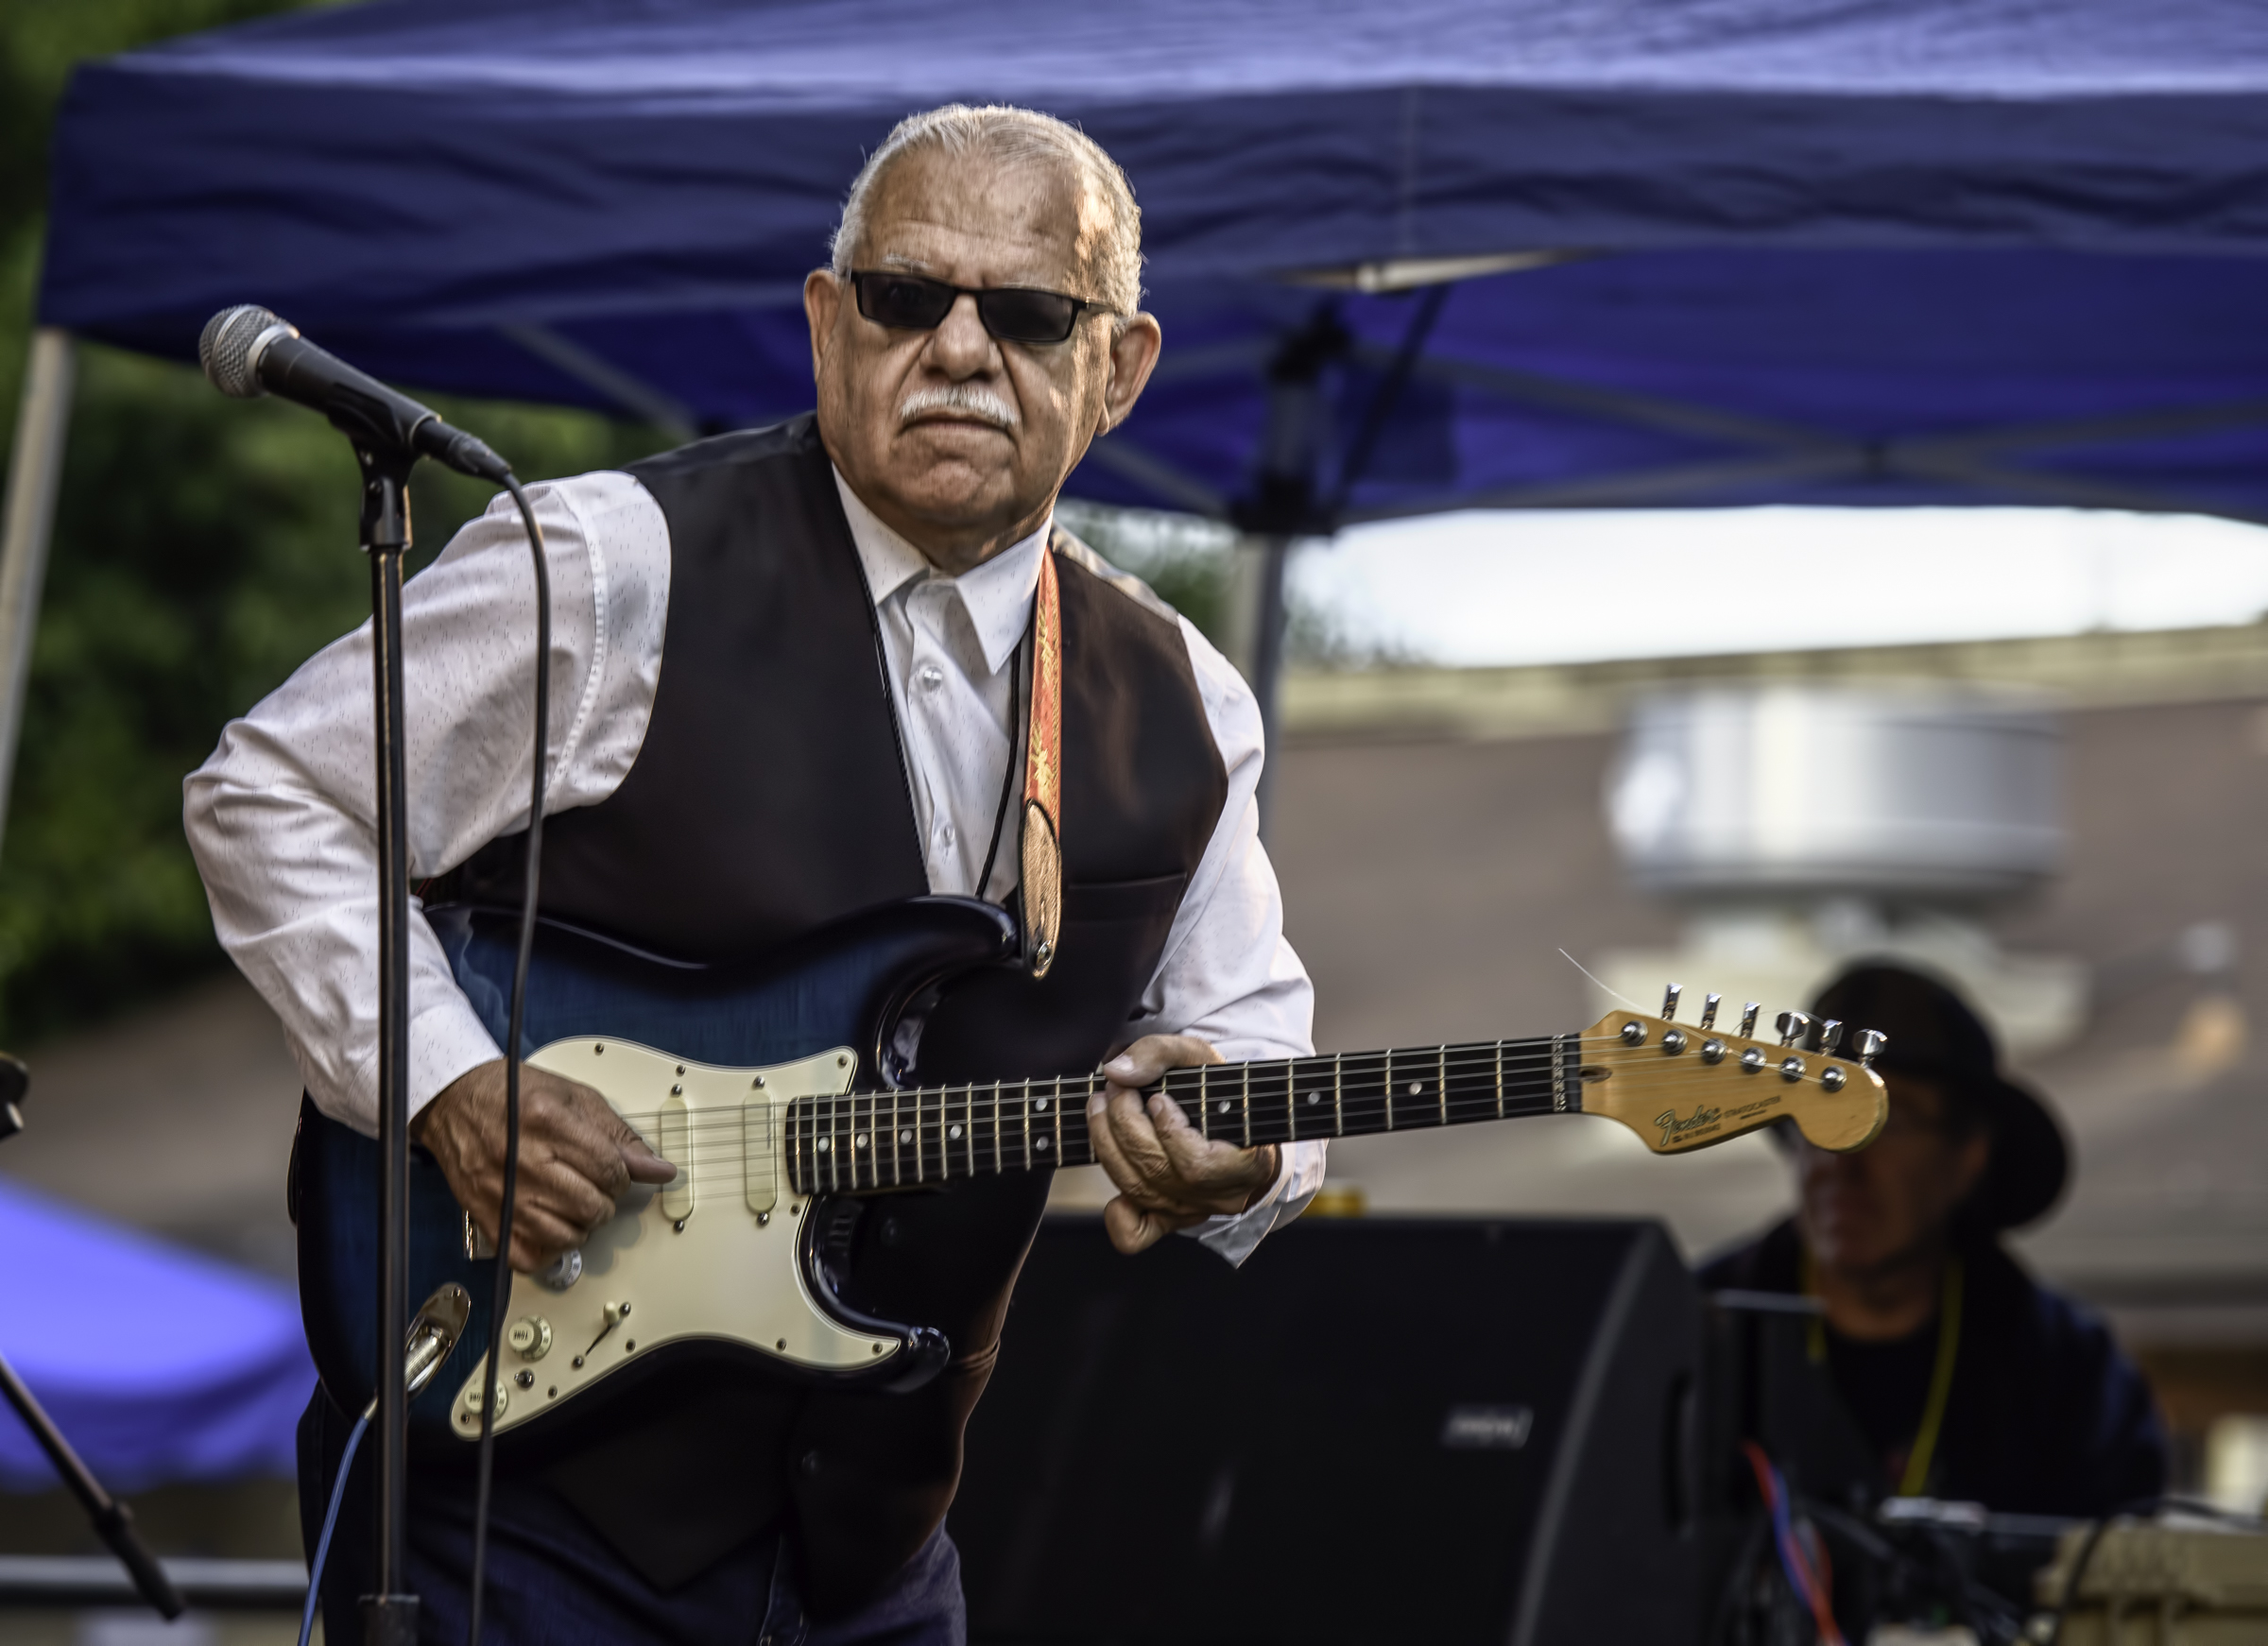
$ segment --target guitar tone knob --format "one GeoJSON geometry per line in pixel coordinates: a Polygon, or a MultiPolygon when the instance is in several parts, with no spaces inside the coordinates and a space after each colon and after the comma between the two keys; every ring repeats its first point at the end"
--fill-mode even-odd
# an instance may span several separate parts
{"type": "Polygon", "coordinates": [[[541,1359],[553,1346],[553,1331],[546,1319],[535,1316],[527,1316],[515,1321],[507,1329],[506,1339],[508,1347],[522,1359],[532,1362],[541,1359]]]}

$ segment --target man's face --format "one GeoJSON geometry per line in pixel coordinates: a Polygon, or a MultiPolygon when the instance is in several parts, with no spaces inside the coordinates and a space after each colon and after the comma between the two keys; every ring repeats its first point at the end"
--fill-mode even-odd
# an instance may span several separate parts
{"type": "Polygon", "coordinates": [[[1989,1158],[1990,1138],[1981,1130],[1963,1133],[1949,1126],[1945,1092],[1928,1081],[1888,1072],[1888,1116],[1881,1133],[1869,1147],[1848,1154],[1833,1154],[1798,1141],[1799,1217],[1807,1243],[1820,1266],[1857,1276],[1886,1269],[1933,1247],[1945,1235],[1955,1210],[1979,1180],[1989,1158]]]}
{"type": "MultiPolygon", "coordinates": [[[[1115,343],[1109,316],[1088,310],[1062,344],[1032,345],[994,340],[965,295],[935,330],[891,330],[860,316],[850,283],[822,269],[806,282],[821,434],[836,465],[860,499],[948,570],[963,570],[1035,528],[1106,417],[1114,424],[1130,407],[1157,355],[1156,322],[1141,316],[1115,343]]],[[[1096,300],[1091,253],[1107,224],[1106,209],[1067,167],[929,150],[906,154],[882,178],[870,202],[864,242],[851,255],[854,269],[905,270],[967,288],[1024,285],[1096,300]]]]}

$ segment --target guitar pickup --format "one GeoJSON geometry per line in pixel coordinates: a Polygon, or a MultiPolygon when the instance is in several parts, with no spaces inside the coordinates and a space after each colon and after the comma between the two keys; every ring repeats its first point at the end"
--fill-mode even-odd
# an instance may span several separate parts
{"type": "Polygon", "coordinates": [[[775,1107],[771,1099],[759,1095],[745,1100],[743,1106],[743,1155],[747,1209],[765,1219],[778,1204],[778,1170],[775,1142],[775,1107]]]}
{"type": "Polygon", "coordinates": [[[657,1118],[657,1152],[677,1168],[677,1174],[670,1182],[662,1186],[658,1196],[664,1217],[681,1225],[695,1209],[696,1191],[693,1168],[692,1115],[684,1099],[674,1087],[671,1096],[662,1103],[657,1118]]]}

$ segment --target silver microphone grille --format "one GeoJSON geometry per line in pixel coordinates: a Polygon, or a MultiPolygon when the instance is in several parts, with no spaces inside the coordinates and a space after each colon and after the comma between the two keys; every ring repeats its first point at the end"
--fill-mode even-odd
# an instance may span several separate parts
{"type": "Polygon", "coordinates": [[[215,314],[202,331],[198,351],[205,375],[221,392],[233,398],[257,398],[266,392],[255,372],[255,348],[266,336],[278,330],[296,336],[297,331],[263,306],[245,304],[215,314]]]}

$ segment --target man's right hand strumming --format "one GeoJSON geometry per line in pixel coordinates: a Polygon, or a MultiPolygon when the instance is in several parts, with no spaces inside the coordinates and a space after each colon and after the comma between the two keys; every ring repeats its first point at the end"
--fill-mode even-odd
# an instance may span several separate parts
{"type": "MultiPolygon", "coordinates": [[[[536,1271],[582,1242],[615,1212],[615,1200],[633,1183],[659,1185],[674,1179],[677,1168],[655,1154],[593,1089],[524,1064],[521,1073],[521,1130],[511,1261],[522,1272],[536,1271]]],[[[413,1121],[411,1135],[436,1157],[456,1198],[493,1244],[500,1219],[507,1133],[505,1061],[499,1059],[470,1070],[441,1091],[413,1121]]]]}

